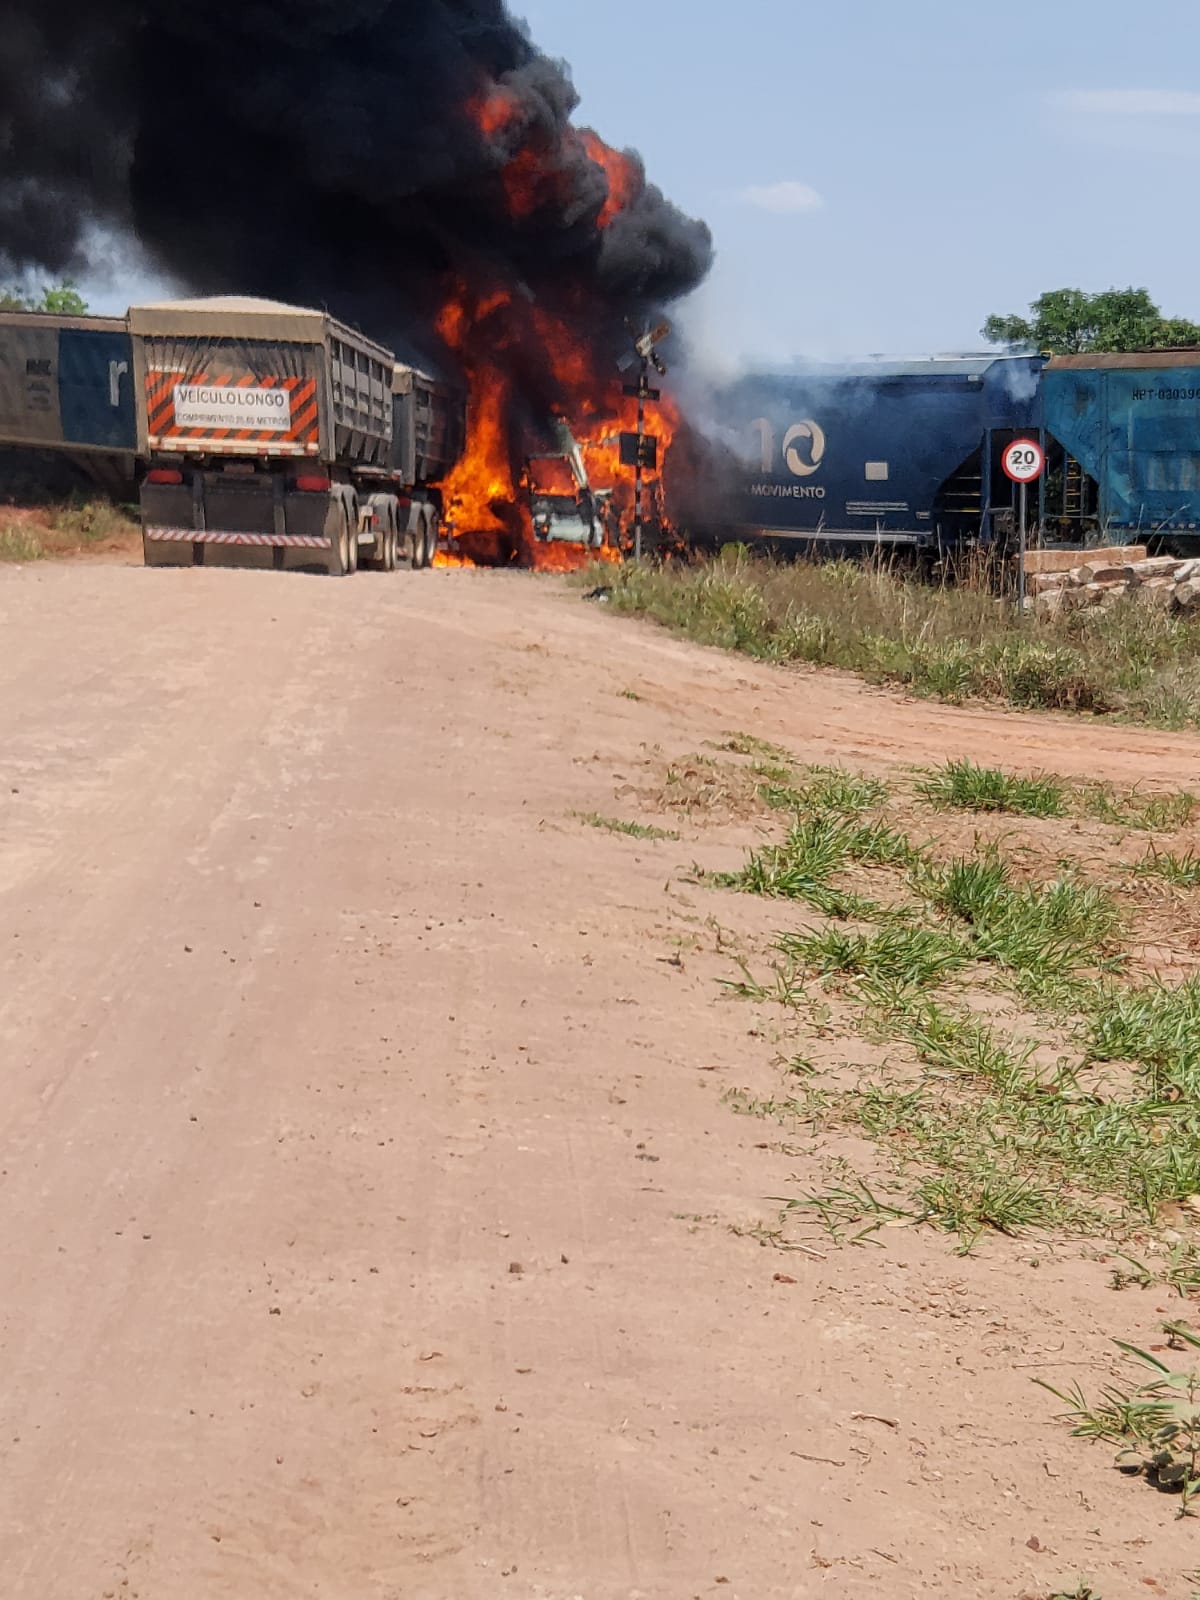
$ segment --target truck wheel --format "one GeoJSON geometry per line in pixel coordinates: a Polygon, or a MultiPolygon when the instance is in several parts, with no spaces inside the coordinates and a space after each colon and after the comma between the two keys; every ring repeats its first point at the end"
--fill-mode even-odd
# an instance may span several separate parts
{"type": "Polygon", "coordinates": [[[429,519],[426,532],[423,565],[428,568],[432,566],[438,548],[439,538],[439,522],[437,516],[433,515],[429,519]]]}
{"type": "Polygon", "coordinates": [[[352,575],[358,570],[359,558],[359,551],[357,517],[352,523],[347,516],[347,542],[348,546],[346,570],[346,575],[352,575]]]}
{"type": "Polygon", "coordinates": [[[345,504],[340,502],[334,514],[334,523],[327,569],[329,575],[339,577],[347,575],[351,570],[350,564],[351,538],[349,523],[345,504]]]}
{"type": "Polygon", "coordinates": [[[380,564],[382,571],[391,572],[395,570],[397,563],[397,531],[393,520],[389,516],[382,537],[382,552],[380,564]]]}

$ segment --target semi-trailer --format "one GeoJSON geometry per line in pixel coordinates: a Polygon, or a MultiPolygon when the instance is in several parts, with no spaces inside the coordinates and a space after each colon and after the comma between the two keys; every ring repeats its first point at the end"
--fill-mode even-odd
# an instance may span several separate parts
{"type": "Polygon", "coordinates": [[[415,567],[429,566],[437,547],[442,511],[437,482],[456,458],[463,436],[462,403],[450,389],[394,359],[393,353],[325,312],[257,299],[216,297],[130,307],[128,318],[133,350],[138,450],[144,466],[140,493],[145,561],[150,566],[204,563],[210,552],[236,553],[237,564],[280,568],[317,565],[336,575],[351,575],[365,561],[389,571],[405,558],[415,567]]]}

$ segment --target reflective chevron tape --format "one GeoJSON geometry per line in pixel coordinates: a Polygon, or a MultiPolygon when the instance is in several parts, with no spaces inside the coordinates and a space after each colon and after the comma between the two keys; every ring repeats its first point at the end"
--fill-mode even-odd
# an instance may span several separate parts
{"type": "Polygon", "coordinates": [[[154,541],[235,545],[296,547],[329,550],[331,541],[323,537],[295,534],[273,534],[151,526],[144,529],[146,537],[154,541]]]}
{"type": "Polygon", "coordinates": [[[178,448],[189,443],[210,445],[220,443],[243,448],[248,444],[269,446],[272,454],[309,453],[319,441],[317,386],[315,378],[246,375],[235,380],[228,371],[210,379],[206,373],[152,370],[145,377],[148,438],[152,447],[178,448]]]}

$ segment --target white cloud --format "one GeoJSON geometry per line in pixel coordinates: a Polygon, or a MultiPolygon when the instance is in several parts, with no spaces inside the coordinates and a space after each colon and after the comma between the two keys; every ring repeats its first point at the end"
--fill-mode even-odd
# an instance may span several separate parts
{"type": "Polygon", "coordinates": [[[1200,93],[1180,91],[1147,89],[1114,89],[1110,90],[1073,90],[1056,92],[1049,97],[1053,106],[1068,113],[1091,116],[1172,117],[1200,116],[1200,93]]]}
{"type": "Polygon", "coordinates": [[[762,210],[782,215],[799,214],[820,208],[823,203],[821,195],[809,185],[798,181],[786,180],[767,185],[752,185],[741,191],[740,197],[744,202],[762,210]]]}

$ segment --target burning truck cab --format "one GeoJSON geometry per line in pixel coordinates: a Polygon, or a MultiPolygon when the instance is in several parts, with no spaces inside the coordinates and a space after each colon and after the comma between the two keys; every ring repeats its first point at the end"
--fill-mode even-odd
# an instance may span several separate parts
{"type": "Polygon", "coordinates": [[[600,530],[591,497],[578,489],[568,461],[558,456],[533,456],[527,461],[524,484],[534,537],[540,542],[561,542],[591,547],[598,543],[600,530]]]}
{"type": "Polygon", "coordinates": [[[526,463],[522,487],[527,502],[534,538],[541,543],[557,542],[597,549],[605,543],[605,523],[601,498],[592,490],[581,451],[567,424],[560,419],[555,424],[559,452],[529,456],[526,463]]]}

